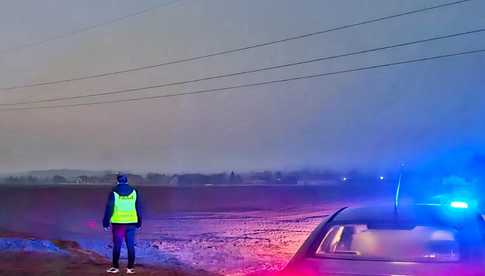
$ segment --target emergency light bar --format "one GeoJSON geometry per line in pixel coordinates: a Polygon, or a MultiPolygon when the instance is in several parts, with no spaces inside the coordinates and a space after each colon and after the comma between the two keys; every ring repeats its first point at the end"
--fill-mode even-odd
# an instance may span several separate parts
{"type": "Polygon", "coordinates": [[[466,209],[470,206],[469,205],[467,202],[459,201],[452,201],[450,204],[451,207],[454,208],[462,209],[466,209]]]}

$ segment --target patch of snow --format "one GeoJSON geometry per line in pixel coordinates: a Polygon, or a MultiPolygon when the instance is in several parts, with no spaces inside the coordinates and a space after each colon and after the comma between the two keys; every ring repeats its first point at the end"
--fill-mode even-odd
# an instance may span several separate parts
{"type": "Polygon", "coordinates": [[[19,251],[34,252],[54,253],[59,254],[67,254],[67,252],[57,246],[53,242],[46,240],[30,239],[14,238],[0,238],[0,251],[14,251],[21,252],[19,251]]]}

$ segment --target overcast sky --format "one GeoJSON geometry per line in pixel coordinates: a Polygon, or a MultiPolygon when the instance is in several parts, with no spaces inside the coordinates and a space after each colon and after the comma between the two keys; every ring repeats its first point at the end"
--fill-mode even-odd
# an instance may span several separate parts
{"type": "MultiPolygon", "coordinates": [[[[292,169],[305,167],[352,168],[395,168],[400,162],[415,163],[444,156],[449,152],[472,152],[485,150],[485,53],[272,85],[232,90],[231,93],[196,95],[126,103],[43,110],[0,112],[0,173],[40,169],[68,168],[174,172],[269,169],[292,169]]],[[[193,0],[167,1],[157,0],[0,0],[0,86],[4,87],[90,75],[196,56],[321,30],[452,1],[436,0],[193,0]],[[45,43],[38,42],[156,6],[167,3],[146,13],[45,43]]],[[[476,0],[461,4],[280,44],[202,60],[103,78],[0,92],[0,103],[79,95],[172,82],[281,64],[455,33],[485,28],[485,0],[476,0]]],[[[88,98],[56,103],[76,103],[176,93],[334,71],[417,58],[485,48],[485,32],[451,39],[248,75],[106,97],[88,98]]]]}

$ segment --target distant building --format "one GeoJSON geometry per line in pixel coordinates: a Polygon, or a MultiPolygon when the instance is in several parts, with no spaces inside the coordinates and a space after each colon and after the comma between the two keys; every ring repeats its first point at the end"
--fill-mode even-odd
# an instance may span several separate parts
{"type": "Polygon", "coordinates": [[[174,177],[173,175],[169,181],[169,185],[172,186],[178,186],[179,182],[179,177],[178,175],[174,175],[174,177]]]}
{"type": "Polygon", "coordinates": [[[312,179],[302,179],[297,181],[297,185],[304,186],[330,186],[337,185],[338,183],[338,181],[332,180],[312,179]]]}

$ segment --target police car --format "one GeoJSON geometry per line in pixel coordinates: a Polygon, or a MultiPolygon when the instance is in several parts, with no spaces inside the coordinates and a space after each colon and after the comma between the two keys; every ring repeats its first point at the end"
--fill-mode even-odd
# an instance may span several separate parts
{"type": "Polygon", "coordinates": [[[485,275],[485,223],[481,215],[474,210],[468,208],[468,203],[460,201],[452,201],[448,206],[433,204],[402,206],[397,210],[390,206],[379,206],[355,208],[342,208],[320,224],[301,247],[285,269],[283,275],[299,275],[303,276],[320,275],[485,275]]]}
{"type": "Polygon", "coordinates": [[[443,201],[439,203],[380,206],[371,206],[355,208],[342,208],[326,219],[314,230],[295,255],[281,274],[286,276],[341,275],[422,275],[428,276],[449,275],[485,275],[485,221],[478,211],[465,201],[451,200],[445,203],[443,201]]]}

